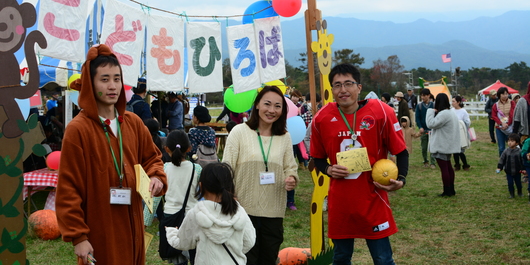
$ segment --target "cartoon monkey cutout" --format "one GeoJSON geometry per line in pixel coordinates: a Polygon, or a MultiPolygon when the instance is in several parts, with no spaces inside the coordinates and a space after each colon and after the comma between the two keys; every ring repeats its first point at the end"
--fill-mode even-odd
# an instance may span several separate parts
{"type": "Polygon", "coordinates": [[[8,138],[15,138],[19,136],[24,132],[19,129],[17,120],[25,120],[14,98],[22,99],[29,98],[34,95],[39,88],[40,79],[38,65],[34,48],[36,43],[42,48],[47,48],[47,42],[43,34],[39,31],[33,31],[26,35],[27,29],[35,24],[37,15],[34,6],[28,3],[23,3],[19,5],[16,0],[2,0],[0,3],[0,69],[1,76],[0,81],[0,106],[3,107],[7,119],[3,123],[1,130],[4,136],[8,138]],[[29,80],[26,86],[20,84],[20,79],[19,64],[15,56],[15,52],[19,50],[24,42],[24,50],[29,70],[29,80]]]}

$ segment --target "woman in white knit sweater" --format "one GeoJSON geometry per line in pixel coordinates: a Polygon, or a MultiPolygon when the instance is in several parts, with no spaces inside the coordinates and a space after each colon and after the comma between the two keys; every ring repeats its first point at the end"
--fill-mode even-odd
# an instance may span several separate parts
{"type": "Polygon", "coordinates": [[[432,129],[429,141],[429,151],[436,159],[441,171],[444,192],[439,196],[454,196],[456,193],[454,189],[454,183],[455,175],[454,170],[451,164],[451,154],[460,152],[460,145],[459,122],[455,113],[450,110],[450,102],[448,96],[444,93],[439,93],[436,98],[434,109],[427,109],[426,120],[427,127],[432,129]]]}
{"type": "Polygon", "coordinates": [[[235,171],[234,178],[237,198],[249,215],[256,230],[256,244],[247,254],[247,264],[275,264],[280,246],[283,241],[283,219],[285,215],[286,191],[294,189],[298,181],[297,166],[294,158],[291,139],[289,134],[286,130],[287,104],[281,90],[274,86],[265,86],[258,95],[253,105],[249,121],[234,127],[228,136],[223,155],[223,161],[231,165],[235,171]]]}

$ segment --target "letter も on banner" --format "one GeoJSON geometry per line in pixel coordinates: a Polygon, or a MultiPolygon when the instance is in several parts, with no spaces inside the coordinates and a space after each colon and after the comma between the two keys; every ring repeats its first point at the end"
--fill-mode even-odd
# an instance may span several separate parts
{"type": "Polygon", "coordinates": [[[141,55],[145,38],[145,27],[146,15],[140,10],[129,6],[115,0],[107,0],[101,37],[101,43],[106,44],[113,52],[117,57],[121,65],[123,74],[123,83],[132,86],[136,86],[140,71],[140,63],[141,55]]]}
{"type": "Polygon", "coordinates": [[[50,45],[45,49],[39,51],[39,54],[59,59],[74,62],[84,62],[85,58],[86,32],[86,23],[88,16],[88,1],[77,1],[72,0],[68,1],[40,1],[38,21],[38,30],[42,32],[50,45]]]}
{"type": "Polygon", "coordinates": [[[259,74],[260,71],[258,63],[258,53],[253,24],[244,24],[235,26],[227,27],[227,33],[228,47],[230,58],[230,63],[233,82],[233,88],[235,94],[244,92],[261,87],[260,75],[259,74]]]}
{"type": "Polygon", "coordinates": [[[148,21],[146,57],[146,62],[150,81],[146,83],[150,91],[180,91],[184,89],[184,23],[180,18],[155,15],[150,15],[148,21]]]}
{"type": "Polygon", "coordinates": [[[255,31],[259,53],[259,59],[261,83],[277,80],[286,77],[285,63],[284,58],[283,41],[281,33],[280,19],[278,15],[274,17],[271,17],[254,20],[255,31]]]}
{"type": "Polygon", "coordinates": [[[220,23],[216,22],[190,22],[187,24],[188,58],[188,81],[189,93],[195,94],[199,93],[218,92],[223,90],[222,74],[221,39],[221,30],[220,23]]]}

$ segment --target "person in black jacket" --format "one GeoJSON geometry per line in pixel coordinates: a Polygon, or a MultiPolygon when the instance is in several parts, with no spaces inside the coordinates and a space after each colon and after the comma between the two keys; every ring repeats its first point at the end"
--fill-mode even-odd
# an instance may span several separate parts
{"type": "Polygon", "coordinates": [[[489,130],[491,141],[491,143],[496,144],[495,131],[495,122],[492,118],[491,116],[492,112],[492,108],[494,104],[498,101],[495,90],[491,90],[490,93],[490,97],[486,103],[485,107],[485,111],[488,115],[489,126],[489,130]]]}
{"type": "Polygon", "coordinates": [[[143,120],[152,118],[152,115],[151,110],[149,105],[144,99],[147,95],[145,79],[139,79],[138,82],[137,87],[132,87],[134,94],[131,98],[131,100],[127,103],[131,105],[132,105],[135,114],[136,114],[143,120]]]}

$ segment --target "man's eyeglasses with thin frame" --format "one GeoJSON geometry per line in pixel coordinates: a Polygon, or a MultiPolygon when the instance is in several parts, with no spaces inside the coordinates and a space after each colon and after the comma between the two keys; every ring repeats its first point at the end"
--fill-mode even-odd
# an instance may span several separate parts
{"type": "Polygon", "coordinates": [[[340,89],[343,85],[346,89],[353,88],[355,84],[356,85],[360,84],[360,83],[352,81],[346,81],[343,83],[337,82],[333,84],[333,89],[340,89]]]}

